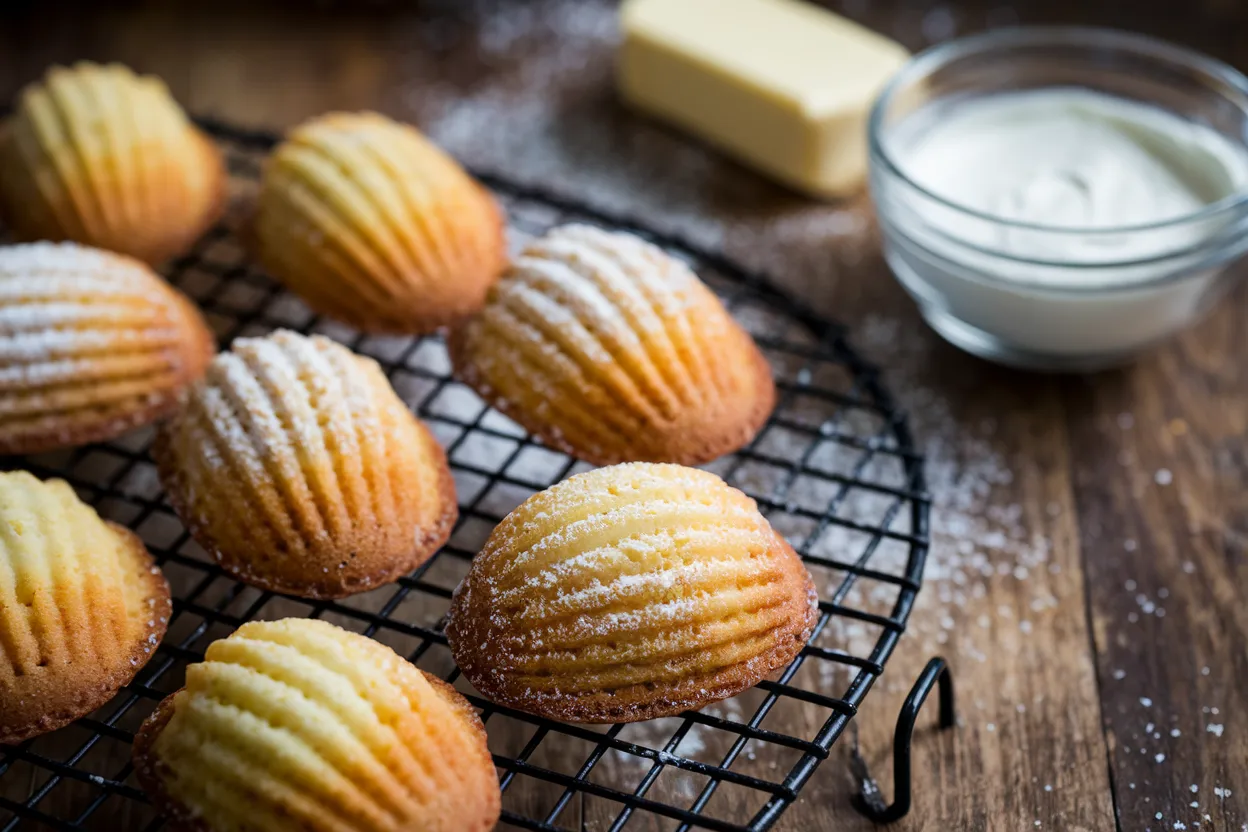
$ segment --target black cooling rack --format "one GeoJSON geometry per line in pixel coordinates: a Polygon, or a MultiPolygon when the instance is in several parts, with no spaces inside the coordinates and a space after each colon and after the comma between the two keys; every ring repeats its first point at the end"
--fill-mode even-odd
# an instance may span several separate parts
{"type": "MultiPolygon", "coordinates": [[[[248,620],[299,615],[324,618],[387,643],[419,666],[452,681],[482,710],[503,789],[503,827],[542,830],[698,829],[762,832],[790,805],[852,719],[901,636],[920,584],[928,543],[928,510],[922,464],[907,427],[873,369],[851,350],[840,327],[821,320],[719,257],[499,177],[483,176],[508,211],[513,246],[562,222],[577,220],[634,230],[690,262],[754,336],[773,365],[780,393],[774,415],[750,446],[708,467],[751,495],[802,555],[820,587],[821,615],[809,645],[784,673],[733,699],[683,716],[623,726],[567,726],[494,705],[476,696],[452,664],[441,625],[452,591],[495,523],[527,496],[587,467],[540,445],[453,379],[441,338],[368,338],[314,315],[248,263],[227,221],[167,271],[169,279],[198,302],[222,341],[283,327],[326,334],[381,362],[397,390],[447,447],[458,489],[461,519],[449,544],[432,560],[395,584],[342,601],[313,603],[258,591],[226,578],[189,537],[163,498],[148,452],[151,430],[72,451],[6,461],[6,466],[65,478],[105,516],[137,530],[162,565],[174,590],[174,613],[165,642],[136,680],[105,707],[59,732],[0,751],[0,831],[21,828],[157,830],[163,825],[139,791],[128,759],[133,732],[160,699],[181,686],[185,664],[199,660],[206,645],[248,620]]],[[[245,204],[273,138],[209,124],[229,159],[233,203],[245,204]]],[[[908,725],[942,667],[934,663],[915,691],[897,731],[897,804],[887,810],[864,773],[863,810],[881,819],[903,813],[908,802],[908,725]]],[[[951,720],[951,689],[942,684],[942,715],[951,720]]]]}

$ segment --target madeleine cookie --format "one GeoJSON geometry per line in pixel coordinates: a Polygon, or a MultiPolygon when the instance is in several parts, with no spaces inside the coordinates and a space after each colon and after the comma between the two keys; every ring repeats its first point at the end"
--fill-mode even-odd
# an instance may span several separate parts
{"type": "Polygon", "coordinates": [[[333,113],[297,126],[267,164],[251,235],[258,258],[270,272],[317,311],[365,331],[419,334],[461,320],[481,307],[487,288],[497,279],[506,257],[502,214],[491,196],[450,158],[415,129],[374,113],[333,113]]]}
{"type": "Polygon", "coordinates": [[[225,205],[226,176],[222,156],[213,143],[190,123],[159,78],[137,75],[120,64],[99,65],[83,62],[69,68],[53,66],[42,80],[24,89],[0,140],[0,214],[19,239],[71,240],[131,255],[156,264],[187,249],[221,214],[225,205]]]}
{"type": "Polygon", "coordinates": [[[450,336],[449,345],[457,375],[488,402],[553,447],[600,466],[628,461],[704,463],[742,446],[755,435],[774,406],[775,392],[770,369],[749,335],[734,322],[720,302],[684,264],[635,236],[572,224],[557,228],[528,247],[489,294],[484,311],[450,336]]]}
{"type": "Polygon", "coordinates": [[[187,666],[185,688],[165,699],[142,726],[135,740],[134,763],[139,782],[159,809],[183,832],[234,832],[238,830],[332,832],[487,832],[500,815],[500,789],[481,721],[467,701],[443,681],[424,673],[379,643],[316,619],[247,623],[229,637],[210,644],[203,662],[187,666]]]}
{"type": "Polygon", "coordinates": [[[163,417],[176,408],[187,387],[201,376],[216,347],[211,333],[195,306],[145,265],[131,258],[69,243],[36,243],[0,247],[0,454],[24,454],[112,439],[128,430],[163,417]]]}
{"type": "Polygon", "coordinates": [[[235,578],[265,589],[312,598],[339,598],[390,582],[422,563],[446,541],[457,516],[454,488],[444,453],[427,429],[405,408],[377,364],[324,337],[279,331],[262,338],[241,338],[209,365],[205,380],[192,389],[186,407],[160,429],[153,451],[169,499],[198,542],[235,578]]]}
{"type": "Polygon", "coordinates": [[[69,485],[62,480],[41,481],[25,471],[0,473],[0,745],[12,744],[52,731],[101,707],[147,663],[164,634],[170,614],[169,587],[139,538],[124,528],[102,520],[92,508],[82,503],[69,485]]]}
{"type": "Polygon", "coordinates": [[[630,722],[672,715],[736,695],[792,661],[809,639],[818,615],[813,581],[796,554],[758,511],[754,501],[710,473],[675,465],[633,463],[595,470],[564,481],[528,499],[497,526],[453,596],[447,633],[454,658],[466,677],[482,694],[499,703],[553,719],[576,722],[630,722]]]}

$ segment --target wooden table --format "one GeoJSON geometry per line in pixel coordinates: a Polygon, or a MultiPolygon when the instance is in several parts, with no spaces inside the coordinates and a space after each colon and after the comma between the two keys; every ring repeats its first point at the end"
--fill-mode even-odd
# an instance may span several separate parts
{"type": "MultiPolygon", "coordinates": [[[[933,553],[912,626],[855,723],[865,757],[887,783],[891,731],[901,699],[929,655],[947,655],[961,691],[959,728],[952,732],[921,731],[916,740],[915,807],[897,830],[1248,830],[1248,609],[1240,598],[1248,583],[1248,297],[1238,292],[1199,328],[1124,370],[1083,378],[1033,376],[998,369],[955,351],[927,330],[882,263],[866,198],[836,205],[818,205],[779,189],[700,147],[628,114],[613,99],[608,71],[616,36],[612,8],[601,2],[445,2],[406,11],[327,9],[174,10],[172,2],[112,12],[34,13],[0,22],[0,90],[5,98],[53,61],[113,58],[164,77],[188,109],[246,125],[280,128],[330,108],[376,108],[416,122],[465,161],[636,216],[760,269],[853,329],[856,344],[883,365],[924,446],[935,507],[933,553]]],[[[1020,22],[1121,22],[1194,45],[1248,69],[1248,23],[1232,0],[1161,4],[845,0],[837,7],[916,48],[965,31],[1020,22]]],[[[777,828],[787,830],[868,828],[849,806],[848,735],[777,828]]]]}

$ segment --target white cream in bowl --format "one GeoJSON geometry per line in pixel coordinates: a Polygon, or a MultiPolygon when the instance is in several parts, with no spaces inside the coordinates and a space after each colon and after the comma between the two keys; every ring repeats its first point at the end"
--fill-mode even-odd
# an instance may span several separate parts
{"type": "MultiPolygon", "coordinates": [[[[1090,369],[1120,362],[1198,319],[1231,285],[1225,270],[1248,249],[1248,153],[1243,134],[1149,100],[1108,91],[1133,80],[1088,72],[1089,83],[1034,84],[1040,66],[1063,80],[1080,74],[1058,60],[1062,49],[1046,51],[1044,62],[1022,50],[1016,70],[1025,84],[1010,90],[1010,50],[992,51],[992,35],[973,38],[965,51],[979,47],[977,69],[987,62],[997,64],[996,88],[970,90],[965,79],[943,80],[955,89],[944,93],[931,79],[910,79],[903,106],[896,103],[898,81],[883,96],[872,121],[872,186],[890,267],[919,303],[928,321],[947,339],[975,353],[1005,363],[1048,369],[1090,369]],[[884,118],[889,104],[902,112],[884,118]]],[[[1095,30],[1056,30],[1013,35],[1034,40],[1047,33],[1069,50],[1088,39],[1126,40],[1124,48],[1169,48],[1151,40],[1095,30]]],[[[1160,81],[1141,86],[1167,102],[1172,91],[1156,89],[1160,81]]],[[[1248,120],[1245,109],[1226,106],[1226,111],[1248,120]]],[[[919,67],[940,57],[916,57],[919,67]]]]}

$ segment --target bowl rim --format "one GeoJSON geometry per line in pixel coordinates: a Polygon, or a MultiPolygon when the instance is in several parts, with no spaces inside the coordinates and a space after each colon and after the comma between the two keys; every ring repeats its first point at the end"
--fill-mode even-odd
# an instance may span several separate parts
{"type": "MultiPolygon", "coordinates": [[[[884,113],[900,89],[910,81],[930,75],[942,66],[972,55],[1006,51],[1021,46],[1072,46],[1100,50],[1132,51],[1154,59],[1179,65],[1215,79],[1242,96],[1243,102],[1232,102],[1248,117],[1248,76],[1222,61],[1195,50],[1154,37],[1112,28],[1081,26],[1011,26],[956,38],[930,47],[916,54],[889,80],[876,97],[869,114],[867,132],[869,156],[873,164],[879,162],[892,175],[924,197],[949,210],[1006,228],[1060,235],[1089,236],[1118,235],[1163,230],[1206,221],[1248,209],[1248,188],[1243,188],[1192,212],[1162,220],[1118,226],[1086,227],[1059,226],[1013,219],[982,211],[951,200],[921,185],[908,176],[886,148],[882,139],[884,113]]],[[[1036,261],[1051,265],[1065,265],[1073,267],[1104,265],[1119,266],[1123,263],[1089,264],[1060,261],[1036,261]]],[[[1241,137],[1238,143],[1248,153],[1248,137],[1241,137]]],[[[992,251],[994,255],[1018,259],[1006,252],[992,251]]]]}

